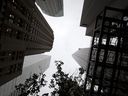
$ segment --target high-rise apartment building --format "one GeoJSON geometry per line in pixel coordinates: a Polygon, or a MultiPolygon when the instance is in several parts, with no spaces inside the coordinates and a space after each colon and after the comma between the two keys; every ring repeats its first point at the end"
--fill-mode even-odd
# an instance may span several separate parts
{"type": "Polygon", "coordinates": [[[87,94],[87,96],[127,96],[128,94],[127,90],[128,88],[127,86],[128,82],[128,69],[127,71],[128,65],[128,42],[128,30],[128,11],[127,9],[128,5],[128,1],[124,0],[124,3],[120,0],[108,0],[110,1],[102,0],[101,2],[96,0],[91,2],[86,2],[89,0],[85,0],[86,4],[84,4],[83,11],[84,12],[86,9],[86,13],[83,13],[82,17],[81,22],[82,26],[87,26],[87,33],[85,34],[92,36],[93,34],[93,37],[89,60],[87,73],[85,81],[85,91],[87,94]],[[105,7],[106,5],[112,7],[105,7]],[[117,8],[112,8],[115,7],[117,8]],[[122,8],[124,9],[119,9],[122,8]]]}
{"type": "Polygon", "coordinates": [[[51,50],[53,44],[53,40],[54,38],[52,29],[50,27],[38,9],[35,4],[35,1],[33,0],[1,0],[0,3],[0,85],[1,85],[11,80],[16,77],[22,73],[22,68],[23,64],[24,56],[27,55],[37,54],[49,51],[51,50]]]}
{"type": "Polygon", "coordinates": [[[36,0],[36,2],[44,13],[50,16],[59,17],[64,15],[63,2],[63,0],[36,0]]]}

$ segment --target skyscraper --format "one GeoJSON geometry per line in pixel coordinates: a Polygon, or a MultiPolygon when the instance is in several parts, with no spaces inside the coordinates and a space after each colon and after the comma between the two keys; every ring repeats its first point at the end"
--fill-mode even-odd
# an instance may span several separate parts
{"type": "Polygon", "coordinates": [[[99,13],[103,10],[105,6],[106,6],[122,9],[128,9],[128,0],[123,0],[123,3],[122,0],[84,0],[83,10],[82,13],[80,25],[84,27],[87,27],[86,34],[88,36],[93,36],[95,27],[96,18],[99,13]]]}
{"type": "Polygon", "coordinates": [[[49,51],[51,50],[53,44],[53,40],[54,38],[52,29],[50,27],[38,9],[35,4],[35,1],[33,0],[1,0],[0,3],[0,85],[1,85],[11,80],[16,77],[22,73],[22,69],[24,57],[26,55],[30,55],[37,54],[49,51]]]}
{"type": "Polygon", "coordinates": [[[87,73],[85,81],[85,92],[89,94],[86,96],[127,96],[128,94],[127,90],[128,88],[127,86],[128,82],[128,70],[127,72],[128,64],[128,60],[127,62],[128,56],[128,51],[127,53],[128,47],[128,31],[127,33],[128,27],[128,13],[127,15],[128,9],[128,0],[124,0],[122,3],[122,0],[85,0],[83,8],[82,16],[80,25],[83,26],[87,27],[86,35],[91,36],[93,36],[93,39],[91,48],[89,61],[87,73]]]}
{"type": "Polygon", "coordinates": [[[50,16],[59,17],[64,15],[63,1],[64,0],[36,0],[36,2],[44,13],[50,16]]]}
{"type": "Polygon", "coordinates": [[[51,56],[46,55],[42,55],[40,54],[38,55],[26,56],[24,60],[24,64],[23,68],[22,75],[19,76],[12,80],[1,86],[0,87],[0,96],[18,96],[19,92],[17,90],[16,92],[15,85],[21,84],[19,83],[23,83],[24,85],[25,80],[29,78],[30,76],[34,74],[34,73],[40,75],[38,74],[42,72],[43,74],[48,68],[50,64],[51,56]]]}
{"type": "Polygon", "coordinates": [[[78,51],[77,51],[72,55],[74,59],[75,59],[78,64],[86,70],[87,70],[87,69],[89,58],[90,53],[89,55],[90,52],[90,48],[79,48],[78,51]]]}

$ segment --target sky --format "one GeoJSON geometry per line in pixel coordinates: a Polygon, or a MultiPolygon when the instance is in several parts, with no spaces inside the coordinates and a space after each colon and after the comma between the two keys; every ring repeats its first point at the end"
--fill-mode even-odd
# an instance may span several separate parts
{"type": "MultiPolygon", "coordinates": [[[[51,76],[56,70],[55,64],[54,61],[57,60],[62,60],[64,63],[63,68],[64,72],[71,74],[75,72],[79,67],[79,66],[76,61],[72,58],[72,54],[76,52],[79,48],[86,48],[90,47],[92,37],[85,36],[86,28],[84,27],[80,27],[80,23],[82,10],[84,0],[63,0],[64,6],[64,16],[60,17],[52,17],[42,13],[45,18],[53,30],[54,32],[54,41],[52,50],[50,52],[46,52],[45,55],[51,55],[51,61],[50,66],[45,73],[47,77],[45,78],[49,81],[51,77],[51,76]]],[[[41,92],[48,92],[51,91],[47,88],[43,88],[42,87],[41,92]]]]}

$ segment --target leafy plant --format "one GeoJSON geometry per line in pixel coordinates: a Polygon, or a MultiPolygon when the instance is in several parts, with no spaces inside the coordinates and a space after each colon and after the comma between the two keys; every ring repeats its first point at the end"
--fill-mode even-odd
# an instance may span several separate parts
{"type": "Polygon", "coordinates": [[[51,96],[55,96],[57,94],[60,96],[85,96],[84,91],[84,80],[82,78],[83,73],[84,75],[84,70],[83,68],[79,68],[79,72],[78,76],[72,76],[72,75],[70,76],[62,71],[62,65],[65,64],[61,61],[55,61],[57,70],[57,72],[53,74],[49,87],[50,88],[55,89],[51,92],[51,96]]]}
{"type": "Polygon", "coordinates": [[[46,75],[42,73],[38,74],[40,75],[34,73],[34,74],[27,79],[26,80],[22,85],[21,83],[15,86],[16,89],[19,94],[19,96],[26,96],[33,95],[31,96],[35,95],[33,96],[38,96],[39,91],[40,93],[40,89],[43,85],[43,87],[46,85],[47,81],[46,82],[45,77],[46,75]]]}

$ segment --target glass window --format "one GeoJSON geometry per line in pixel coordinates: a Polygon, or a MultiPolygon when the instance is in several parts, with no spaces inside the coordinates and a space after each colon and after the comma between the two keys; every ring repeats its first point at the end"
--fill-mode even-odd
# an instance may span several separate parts
{"type": "Polygon", "coordinates": [[[93,48],[92,53],[91,60],[94,60],[95,62],[97,53],[97,48],[93,48]]]}
{"type": "Polygon", "coordinates": [[[113,64],[115,59],[115,52],[113,51],[108,51],[106,63],[108,63],[113,64]]]}
{"type": "Polygon", "coordinates": [[[109,45],[116,46],[117,46],[118,41],[118,37],[111,37],[110,40],[109,45]]]}
{"type": "Polygon", "coordinates": [[[103,48],[102,50],[101,48],[99,58],[99,62],[102,62],[103,61],[105,52],[103,48]]]}

